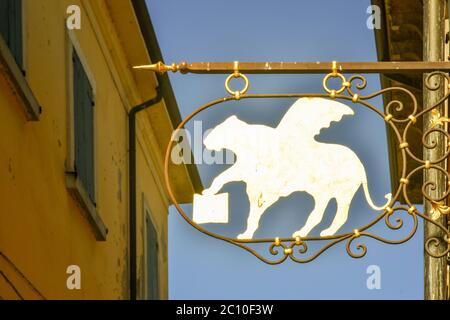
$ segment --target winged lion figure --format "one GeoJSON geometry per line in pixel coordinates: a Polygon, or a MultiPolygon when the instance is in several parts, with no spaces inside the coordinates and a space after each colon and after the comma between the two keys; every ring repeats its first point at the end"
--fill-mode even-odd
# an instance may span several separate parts
{"type": "Polygon", "coordinates": [[[255,124],[248,124],[233,115],[217,126],[205,137],[204,142],[207,149],[218,151],[228,149],[235,153],[236,159],[234,164],[215,178],[209,188],[203,191],[202,195],[216,195],[227,182],[242,181],[246,183],[246,192],[249,198],[250,208],[246,230],[237,237],[241,239],[251,239],[258,227],[260,219],[266,210],[282,197],[287,197],[294,192],[306,192],[314,198],[315,205],[304,226],[293,234],[293,237],[305,237],[323,218],[326,207],[331,199],[336,199],[337,210],[331,225],[320,233],[321,237],[332,235],[347,221],[350,206],[355,193],[362,186],[368,204],[375,210],[382,210],[391,203],[391,194],[386,195],[387,202],[381,206],[375,205],[369,193],[367,178],[364,166],[356,154],[349,148],[343,145],[319,142],[315,138],[323,128],[328,128],[333,121],[340,121],[344,115],[354,115],[353,110],[344,104],[334,100],[319,98],[299,98],[288,110],[276,128],[255,124]]]}

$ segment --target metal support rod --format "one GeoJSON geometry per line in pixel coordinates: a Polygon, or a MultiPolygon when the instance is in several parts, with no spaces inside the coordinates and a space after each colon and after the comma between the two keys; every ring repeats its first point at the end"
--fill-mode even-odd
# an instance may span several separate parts
{"type": "MultiPolygon", "coordinates": [[[[337,67],[338,71],[346,73],[377,73],[381,74],[410,73],[422,73],[436,71],[450,72],[450,62],[436,61],[425,62],[417,61],[406,61],[404,62],[338,62],[337,67]]],[[[332,67],[332,62],[239,62],[239,72],[246,74],[316,74],[329,73],[332,67]]],[[[154,72],[163,73],[170,71],[175,72],[201,74],[229,74],[234,72],[236,62],[192,62],[194,63],[182,62],[179,64],[174,63],[170,65],[165,65],[162,61],[151,65],[136,66],[135,69],[149,70],[154,72]]]]}
{"type": "MultiPolygon", "coordinates": [[[[423,57],[426,64],[433,63],[444,60],[445,42],[445,13],[447,9],[445,0],[424,0],[423,36],[424,35],[423,57]]],[[[446,286],[447,268],[446,257],[440,258],[434,258],[427,254],[424,254],[424,297],[428,300],[443,300],[447,299],[446,286]]],[[[437,170],[424,170],[424,183],[429,181],[435,183],[435,188],[428,188],[428,194],[433,198],[437,198],[442,197],[446,190],[446,179],[444,175],[437,170]]],[[[424,148],[424,159],[432,161],[441,157],[445,154],[446,146],[446,139],[442,134],[436,133],[432,133],[427,138],[427,143],[436,143],[435,149],[424,148]]],[[[438,90],[428,90],[424,82],[423,89],[423,98],[424,108],[431,106],[438,102],[445,94],[445,84],[440,86],[438,90]]],[[[425,222],[424,227],[424,238],[436,237],[441,238],[444,236],[443,232],[433,224],[425,222]]],[[[429,112],[424,115],[423,127],[424,131],[430,129],[432,116],[431,112],[429,112]]],[[[424,213],[428,215],[432,207],[430,202],[424,199],[424,213]]],[[[445,114],[445,105],[443,102],[437,109],[440,114],[445,114]]],[[[432,82],[446,81],[441,77],[435,76],[432,82]]],[[[437,220],[443,225],[446,225],[445,216],[443,216],[437,220]]],[[[444,249],[445,241],[438,250],[444,249]]],[[[443,161],[440,165],[445,168],[446,164],[443,161]]]]}

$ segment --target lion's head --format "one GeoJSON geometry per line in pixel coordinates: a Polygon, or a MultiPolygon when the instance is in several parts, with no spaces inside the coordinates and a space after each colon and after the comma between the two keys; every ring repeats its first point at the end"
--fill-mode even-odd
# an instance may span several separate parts
{"type": "Polygon", "coordinates": [[[231,146],[231,142],[235,135],[240,133],[242,121],[234,115],[228,118],[223,122],[210,131],[208,135],[204,138],[204,144],[206,148],[210,150],[219,151],[223,149],[227,149],[231,146]]]}

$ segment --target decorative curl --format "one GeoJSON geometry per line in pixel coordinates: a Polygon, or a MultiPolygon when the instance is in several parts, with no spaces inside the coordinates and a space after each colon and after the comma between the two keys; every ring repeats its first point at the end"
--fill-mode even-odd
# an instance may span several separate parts
{"type": "Polygon", "coordinates": [[[430,73],[425,77],[424,81],[424,85],[428,90],[432,91],[436,91],[442,88],[441,80],[447,81],[448,84],[449,82],[449,75],[441,71],[435,71],[430,73]],[[438,76],[442,79],[434,83],[431,83],[432,79],[436,76],[438,76]]]}
{"type": "MultiPolygon", "coordinates": [[[[433,191],[436,191],[438,186],[437,185],[435,181],[424,181],[422,187],[422,194],[424,198],[431,202],[439,202],[445,200],[450,194],[450,190],[448,187],[448,183],[445,183],[446,186],[445,191],[441,196],[434,197],[429,194],[433,191]]],[[[450,181],[450,173],[440,166],[435,165],[431,165],[430,168],[439,171],[445,178],[446,182],[450,181]]]]}
{"type": "MultiPolygon", "coordinates": [[[[436,148],[437,144],[437,140],[432,140],[429,142],[426,140],[429,139],[431,134],[436,133],[442,134],[445,140],[445,144],[448,145],[448,142],[450,142],[450,134],[444,130],[443,129],[434,127],[429,129],[423,134],[422,139],[422,143],[424,147],[428,149],[432,149],[436,148]]],[[[449,148],[447,147],[445,155],[440,159],[441,161],[436,161],[435,159],[434,163],[438,163],[440,162],[447,157],[448,157],[449,153],[449,148]]],[[[430,138],[434,138],[436,137],[432,137],[430,138]]]]}
{"type": "Polygon", "coordinates": [[[347,241],[346,248],[347,253],[353,258],[361,258],[365,256],[367,252],[367,247],[364,243],[360,243],[356,244],[356,250],[360,252],[359,253],[353,252],[351,248],[351,245],[355,239],[359,237],[364,235],[365,234],[360,234],[360,236],[353,236],[347,241]]]}
{"type": "Polygon", "coordinates": [[[450,245],[443,240],[443,239],[435,237],[430,237],[432,238],[427,239],[425,243],[425,249],[428,255],[429,255],[435,258],[441,258],[447,256],[450,252],[450,245]],[[441,245],[442,243],[447,245],[447,249],[442,252],[436,252],[441,245]],[[432,247],[436,248],[433,251],[432,247]]]}
{"type": "Polygon", "coordinates": [[[385,216],[385,224],[392,230],[398,230],[402,228],[403,224],[403,218],[402,218],[399,216],[398,215],[395,219],[395,223],[394,225],[391,221],[391,219],[395,214],[395,213],[401,210],[400,208],[394,208],[392,213],[391,214],[387,213],[385,216]]]}
{"type": "Polygon", "coordinates": [[[358,81],[358,83],[356,83],[356,89],[360,91],[364,89],[366,89],[365,88],[367,84],[367,80],[363,76],[359,75],[353,75],[355,76],[351,76],[348,81],[349,83],[349,85],[347,89],[348,93],[352,96],[356,93],[352,90],[353,82],[358,81]]]}

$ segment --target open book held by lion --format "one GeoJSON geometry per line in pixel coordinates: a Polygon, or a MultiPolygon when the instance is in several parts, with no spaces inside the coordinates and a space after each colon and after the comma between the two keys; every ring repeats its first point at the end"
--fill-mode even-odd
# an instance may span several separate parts
{"type": "Polygon", "coordinates": [[[336,101],[322,98],[300,98],[289,109],[276,128],[260,125],[248,124],[233,115],[213,129],[204,141],[206,148],[217,151],[228,149],[236,154],[236,162],[214,179],[211,186],[203,191],[204,196],[217,194],[224,185],[230,182],[241,181],[246,182],[246,191],[249,199],[250,207],[246,230],[237,237],[241,239],[251,239],[258,227],[260,219],[266,210],[282,197],[286,197],[295,192],[306,192],[314,198],[315,207],[308,217],[305,225],[293,234],[293,237],[305,237],[321,222],[326,208],[330,200],[334,198],[337,202],[337,211],[331,225],[320,233],[321,237],[335,234],[347,220],[351,202],[358,189],[362,186],[368,204],[375,210],[382,210],[391,202],[391,194],[386,194],[387,202],[381,206],[374,205],[368,189],[367,177],[364,167],[357,155],[346,146],[320,142],[314,139],[322,128],[328,128],[333,121],[340,121],[344,115],[354,115],[353,110],[344,104],[336,101]]]}

